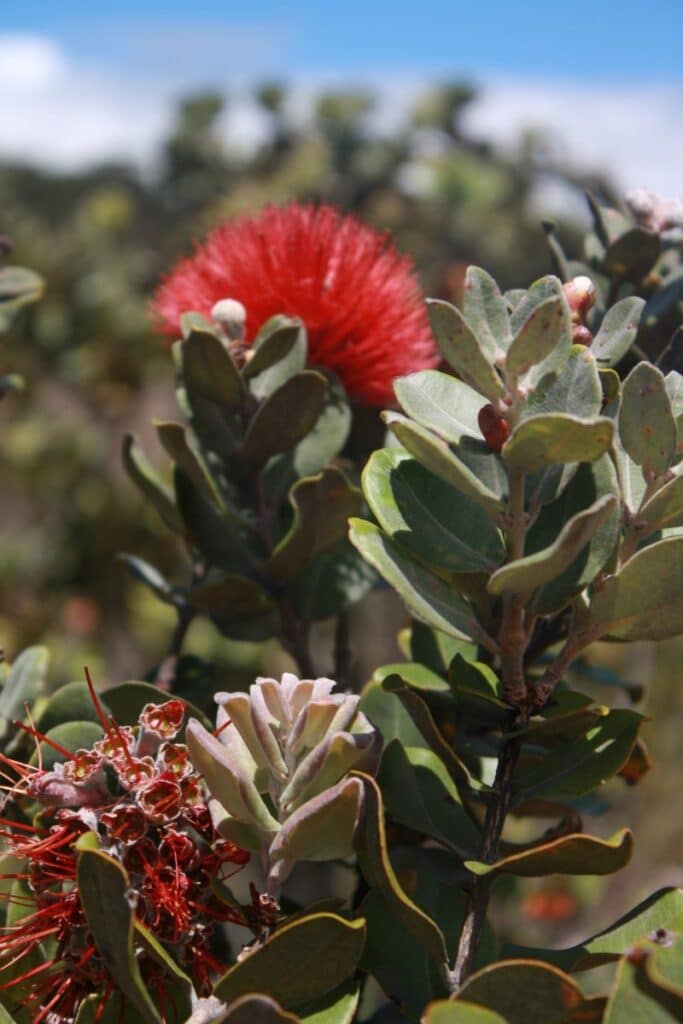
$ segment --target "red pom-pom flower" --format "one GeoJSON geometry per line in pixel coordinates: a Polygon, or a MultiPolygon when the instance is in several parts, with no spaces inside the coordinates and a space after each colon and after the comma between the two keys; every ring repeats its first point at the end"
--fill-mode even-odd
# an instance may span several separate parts
{"type": "Polygon", "coordinates": [[[352,397],[378,406],[393,401],[393,379],[414,371],[435,366],[438,361],[413,263],[382,234],[328,205],[317,206],[294,203],[285,207],[267,206],[257,216],[236,218],[216,228],[191,256],[179,263],[159,288],[152,307],[163,332],[177,335],[182,313],[193,310],[209,318],[215,302],[225,298],[237,299],[247,310],[246,336],[249,343],[263,323],[273,315],[284,314],[300,318],[308,330],[310,363],[336,371],[352,397]]]}

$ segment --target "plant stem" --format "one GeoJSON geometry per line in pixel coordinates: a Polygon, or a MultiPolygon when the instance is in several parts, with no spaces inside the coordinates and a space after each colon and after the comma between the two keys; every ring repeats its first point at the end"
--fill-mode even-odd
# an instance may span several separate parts
{"type": "MultiPolygon", "coordinates": [[[[507,594],[504,598],[504,611],[499,636],[499,643],[502,655],[502,679],[505,699],[514,706],[518,707],[522,706],[527,695],[524,667],[524,656],[526,644],[525,615],[523,595],[507,594]]],[[[509,480],[510,484],[507,519],[508,527],[508,561],[514,561],[523,557],[524,553],[526,526],[525,503],[525,474],[518,470],[511,470],[509,480]]]]}
{"type": "MultiPolygon", "coordinates": [[[[487,809],[480,852],[480,860],[486,863],[496,862],[499,843],[512,797],[512,780],[520,749],[520,741],[515,737],[504,735],[502,742],[492,797],[487,809]]],[[[480,942],[489,902],[491,880],[486,876],[473,875],[467,912],[461,933],[453,971],[448,971],[448,985],[450,994],[454,996],[472,970],[480,942]]],[[[520,724],[517,719],[515,727],[520,724]]]]}
{"type": "Polygon", "coordinates": [[[172,636],[169,651],[160,664],[155,677],[155,685],[164,691],[172,692],[183,644],[188,630],[196,614],[195,610],[187,605],[178,610],[178,621],[172,636]]]}

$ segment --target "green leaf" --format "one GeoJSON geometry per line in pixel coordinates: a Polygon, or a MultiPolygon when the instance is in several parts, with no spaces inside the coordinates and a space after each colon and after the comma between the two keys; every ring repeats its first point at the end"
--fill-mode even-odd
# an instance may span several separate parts
{"type": "Polygon", "coordinates": [[[195,411],[198,401],[210,402],[222,410],[240,410],[244,404],[245,392],[243,381],[226,347],[213,332],[194,328],[184,340],[181,347],[183,378],[191,408],[195,411]]]}
{"type": "Polygon", "coordinates": [[[484,968],[470,977],[459,991],[456,1002],[463,1001],[480,1005],[499,1013],[508,1024],[528,1024],[532,1021],[545,1024],[563,1024],[569,1011],[583,1002],[582,992],[574,980],[560,970],[540,961],[524,960],[501,961],[484,968]]]}
{"type": "Polygon", "coordinates": [[[187,599],[190,605],[213,616],[218,623],[228,625],[236,620],[247,619],[269,611],[275,606],[267,593],[259,584],[249,578],[235,575],[225,575],[220,578],[199,584],[187,592],[187,599]]]}
{"type": "MultiPolygon", "coordinates": [[[[89,749],[96,742],[102,738],[103,732],[101,726],[91,721],[69,721],[56,726],[45,733],[45,738],[73,753],[80,749],[89,749]]],[[[39,748],[39,754],[34,753],[32,760],[41,760],[43,768],[48,772],[56,763],[65,761],[65,756],[46,742],[41,742],[39,748]]]]}
{"type": "Polygon", "coordinates": [[[37,726],[43,733],[63,723],[76,720],[83,721],[99,722],[97,711],[93,703],[88,686],[85,682],[76,681],[65,684],[52,694],[43,708],[37,721],[37,726]]]}
{"type": "MultiPolygon", "coordinates": [[[[140,713],[147,704],[162,704],[169,700],[172,695],[147,682],[137,681],[128,681],[105,689],[100,695],[106,706],[111,712],[118,725],[137,725],[140,713]]],[[[181,700],[186,707],[186,715],[192,715],[208,726],[208,718],[192,703],[182,696],[181,700]]]]}
{"type": "Polygon", "coordinates": [[[517,800],[540,796],[557,800],[573,799],[586,794],[609,779],[619,771],[627,761],[636,740],[643,718],[635,712],[624,709],[616,709],[600,719],[585,735],[565,744],[546,754],[533,766],[519,769],[514,780],[514,789],[517,800]]]}
{"type": "Polygon", "coordinates": [[[671,528],[683,526],[683,471],[679,468],[676,476],[657,491],[642,507],[637,517],[647,522],[650,530],[671,528]]]}
{"type": "MultiPolygon", "coordinates": [[[[593,462],[581,464],[560,497],[543,507],[538,518],[527,534],[526,550],[531,554],[552,545],[557,536],[558,524],[568,523],[578,514],[594,505],[596,501],[619,493],[616,473],[610,456],[606,454],[593,462]]],[[[608,562],[617,542],[621,521],[621,508],[616,502],[586,546],[564,571],[541,588],[533,599],[534,612],[546,614],[557,611],[590,583],[608,562]]]]}
{"type": "Polygon", "coordinates": [[[457,1001],[445,1000],[434,1002],[429,1005],[422,1019],[422,1024],[507,1024],[506,1020],[496,1012],[474,1003],[467,1003],[458,999],[457,1001]]]}
{"type": "Polygon", "coordinates": [[[503,458],[508,465],[522,470],[526,473],[533,473],[548,465],[593,461],[610,448],[614,431],[612,421],[605,417],[583,419],[566,414],[552,413],[533,416],[521,422],[503,447],[503,458]]]}
{"type": "Polygon", "coordinates": [[[124,869],[115,859],[100,851],[95,833],[86,833],[78,842],[77,882],[81,901],[88,925],[98,952],[119,989],[144,1018],[159,1023],[161,1018],[144,985],[135,953],[134,930],[134,917],[129,898],[130,882],[124,869]]]}
{"type": "Polygon", "coordinates": [[[33,646],[27,648],[18,655],[10,668],[0,692],[0,725],[5,732],[11,719],[24,718],[24,704],[32,705],[44,688],[50,656],[48,649],[44,646],[33,646]]]}
{"type": "Polygon", "coordinates": [[[620,235],[607,247],[603,263],[604,269],[607,275],[638,283],[651,270],[658,258],[660,251],[660,242],[658,234],[641,227],[634,227],[620,235]]]}
{"type": "MultiPolygon", "coordinates": [[[[243,374],[247,380],[260,374],[288,356],[298,340],[302,329],[302,322],[282,316],[272,318],[259,333],[250,350],[250,357],[244,367],[243,374]]],[[[303,368],[303,361],[299,369],[303,368]]]]}
{"type": "Polygon", "coordinates": [[[372,679],[363,687],[359,708],[379,730],[386,746],[394,739],[399,739],[404,746],[423,746],[425,741],[422,734],[396,695],[385,690],[379,681],[372,679]]]}
{"type": "Polygon", "coordinates": [[[218,508],[222,507],[222,500],[213,479],[201,457],[188,439],[188,435],[184,427],[180,423],[155,421],[155,425],[160,443],[172,460],[189,478],[196,485],[207,501],[218,508]]]}
{"type": "Polygon", "coordinates": [[[303,371],[287,380],[267,397],[259,407],[249,424],[244,441],[244,450],[247,457],[256,464],[264,464],[271,456],[291,449],[313,429],[324,407],[327,393],[327,382],[322,374],[312,371],[303,371]]]}
{"type": "Polygon", "coordinates": [[[505,551],[500,531],[486,518],[481,516],[479,506],[432,474],[406,453],[398,449],[382,449],[373,453],[363,472],[363,489],[370,508],[385,532],[422,563],[440,573],[489,572],[503,560],[505,551]]]}
{"type": "MultiPolygon", "coordinates": [[[[551,275],[545,275],[534,282],[528,290],[524,291],[517,297],[511,317],[511,325],[513,336],[517,334],[534,310],[550,298],[560,298],[566,303],[561,283],[558,278],[551,275]]],[[[569,315],[568,305],[566,306],[567,318],[569,315]]]]}
{"type": "Polygon", "coordinates": [[[501,723],[510,717],[511,706],[504,701],[502,684],[495,672],[490,666],[465,657],[457,652],[451,661],[448,672],[449,686],[455,698],[458,711],[466,717],[472,717],[476,722],[493,723],[501,723]]]}
{"type": "Polygon", "coordinates": [[[601,366],[610,367],[616,366],[628,351],[635,340],[638,330],[641,316],[646,300],[636,296],[632,296],[619,301],[606,312],[591,346],[594,357],[601,366]]]}
{"type": "Polygon", "coordinates": [[[214,995],[227,1002],[247,993],[263,992],[275,999],[286,1009],[294,1009],[333,990],[352,975],[361,955],[365,938],[365,920],[359,919],[350,921],[331,913],[320,913],[302,917],[280,927],[256,949],[226,972],[214,985],[214,995]]]}
{"type": "Polygon", "coordinates": [[[481,440],[478,422],[478,413],[482,406],[481,396],[465,382],[437,370],[424,370],[397,379],[394,383],[394,391],[401,406],[407,415],[453,444],[459,444],[465,436],[481,440]]]}
{"type": "Polygon", "coordinates": [[[599,498],[587,509],[576,514],[564,524],[553,544],[540,551],[513,561],[497,570],[489,579],[488,588],[490,593],[499,596],[506,592],[523,594],[552,581],[562,574],[574,561],[606,521],[618,508],[617,498],[611,494],[599,498]]]}
{"type": "Polygon", "coordinates": [[[471,606],[457,592],[428,570],[417,564],[375,526],[360,519],[351,519],[350,540],[361,553],[396,590],[414,615],[429,625],[458,638],[468,639],[483,635],[471,606]]]}
{"type": "Polygon", "coordinates": [[[375,670],[372,677],[373,681],[381,683],[391,675],[398,675],[403,683],[419,691],[434,695],[447,695],[451,692],[449,684],[443,677],[424,665],[417,662],[401,662],[381,666],[375,670]]]}
{"type": "Polygon", "coordinates": [[[677,444],[677,432],[670,399],[667,392],[665,379],[662,373],[651,364],[642,362],[635,366],[624,381],[619,416],[619,433],[622,445],[634,462],[643,468],[644,473],[658,476],[664,473],[673,462],[677,444]]]}
{"type": "Polygon", "coordinates": [[[480,790],[488,788],[471,776],[466,766],[455,753],[451,744],[446,741],[438,728],[428,705],[419,695],[403,685],[399,677],[395,676],[386,678],[382,684],[385,691],[396,694],[415,724],[422,738],[417,746],[422,747],[425,743],[442,761],[458,789],[466,793],[469,788],[480,790]]]}
{"type": "Polygon", "coordinates": [[[445,995],[444,985],[426,951],[415,943],[413,936],[407,930],[390,902],[376,889],[372,889],[362,902],[360,909],[367,921],[367,939],[360,967],[374,978],[381,988],[402,1011],[400,1020],[417,1021],[425,1004],[431,999],[445,995]]]}
{"type": "Polygon", "coordinates": [[[482,350],[493,360],[508,348],[511,340],[510,322],[506,303],[495,280],[485,270],[471,265],[467,270],[464,283],[463,312],[477,339],[482,350]]]}
{"type": "Polygon", "coordinates": [[[294,513],[292,524],[286,535],[277,544],[266,566],[267,575],[278,581],[290,581],[297,576],[316,555],[334,546],[346,536],[349,517],[361,512],[362,500],[361,492],[350,484],[343,472],[335,467],[328,467],[319,475],[299,480],[290,490],[289,501],[294,513]]]}
{"type": "Polygon", "coordinates": [[[360,987],[358,983],[351,981],[311,1004],[307,1004],[300,1012],[301,1024],[353,1024],[360,999],[360,987]]]}
{"type": "Polygon", "coordinates": [[[439,965],[445,963],[448,955],[443,934],[435,922],[408,897],[401,886],[391,864],[387,847],[381,791],[374,779],[361,773],[352,773],[362,780],[364,785],[364,807],[362,827],[358,831],[356,841],[358,858],[363,875],[371,887],[378,890],[403,926],[439,965]]]}
{"type": "Polygon", "coordinates": [[[446,361],[454,368],[463,379],[482,395],[491,400],[496,400],[504,395],[505,389],[502,381],[492,364],[496,354],[481,346],[486,344],[486,336],[480,342],[460,311],[449,303],[441,300],[428,300],[428,310],[431,326],[439,348],[446,361]]]}
{"type": "Polygon", "coordinates": [[[624,867],[630,859],[633,848],[632,833],[625,828],[607,840],[600,839],[580,833],[565,835],[547,842],[539,843],[523,851],[509,855],[491,864],[469,860],[464,865],[476,876],[497,876],[507,874],[519,877],[541,877],[551,874],[586,875],[604,875],[613,873],[624,867]]]}
{"type": "Polygon", "coordinates": [[[543,362],[553,352],[564,337],[569,349],[569,335],[566,329],[566,301],[559,295],[548,298],[533,309],[516,334],[507,354],[505,365],[507,373],[513,380],[523,376],[533,367],[543,362]]]}
{"type": "Polygon", "coordinates": [[[294,468],[298,476],[309,476],[318,473],[334,458],[341,452],[348,438],[351,427],[352,415],[345,389],[336,375],[326,369],[318,369],[319,373],[324,376],[327,382],[327,390],[326,399],[319,417],[314,427],[297,445],[293,453],[294,468]]]}
{"type": "Polygon", "coordinates": [[[254,571],[255,565],[260,567],[258,556],[251,551],[251,546],[256,547],[246,527],[226,507],[219,511],[214,504],[206,499],[203,493],[184,472],[176,467],[174,478],[177,505],[182,519],[186,543],[198,549],[212,567],[234,573],[254,571]]]}
{"type": "Polygon", "coordinates": [[[591,603],[589,620],[585,628],[596,638],[606,635],[626,640],[660,640],[683,633],[683,607],[680,585],[683,574],[683,537],[672,537],[657,542],[641,550],[628,560],[619,573],[609,578],[594,595],[591,603]]]}
{"type": "Polygon", "coordinates": [[[299,320],[279,315],[271,318],[261,327],[251,347],[252,355],[244,366],[243,374],[256,398],[264,399],[289,379],[305,369],[307,357],[307,340],[305,327],[299,320]]]}
{"type": "Polygon", "coordinates": [[[341,543],[318,555],[295,581],[293,588],[293,600],[299,617],[315,621],[323,620],[339,614],[356,603],[370,591],[377,580],[375,571],[345,538],[341,543]]]}
{"type": "Polygon", "coordinates": [[[182,523],[170,493],[152,467],[132,434],[128,433],[123,436],[123,464],[130,478],[142,494],[152,504],[164,523],[172,532],[182,533],[182,523]]]}
{"type": "Polygon", "coordinates": [[[209,1018],[206,1024],[299,1024],[301,1018],[282,1009],[278,1002],[266,995],[256,994],[247,994],[234,1001],[225,1011],[209,1018]]]}
{"type": "Polygon", "coordinates": [[[659,929],[674,932],[683,932],[683,890],[675,888],[664,888],[656,892],[606,929],[573,949],[573,958],[572,969],[582,970],[615,960],[628,951],[635,942],[651,937],[659,929]]]}
{"type": "Polygon", "coordinates": [[[487,464],[480,466],[483,472],[479,474],[458,456],[445,441],[427,429],[396,413],[385,413],[383,418],[400,442],[414,458],[444,482],[453,486],[485,509],[494,519],[504,507],[505,500],[502,488],[503,482],[496,472],[496,457],[484,450],[485,446],[481,441],[480,462],[483,454],[487,464]],[[493,470],[493,479],[491,472],[486,473],[486,469],[493,470]]]}
{"type": "Polygon", "coordinates": [[[386,745],[377,779],[383,794],[386,812],[397,822],[439,842],[463,856],[468,856],[480,846],[480,835],[462,806],[458,792],[444,764],[434,752],[423,747],[405,747],[397,739],[386,745]]]}
{"type": "Polygon", "coordinates": [[[548,373],[540,379],[537,385],[529,395],[522,414],[524,417],[541,413],[564,412],[584,418],[591,418],[600,412],[602,402],[599,369],[592,349],[584,345],[570,345],[561,374],[548,373]]]}
{"type": "Polygon", "coordinates": [[[16,1024],[14,1019],[0,1002],[0,1024],[16,1024]]]}
{"type": "Polygon", "coordinates": [[[170,605],[178,606],[183,603],[179,594],[154,566],[142,559],[129,553],[122,552],[117,555],[117,559],[125,564],[131,574],[148,588],[163,602],[170,605]]]}
{"type": "Polygon", "coordinates": [[[681,949],[659,949],[652,943],[641,943],[629,951],[618,966],[612,991],[609,997],[604,1017],[604,1024],[638,1024],[642,1021],[648,1024],[675,1024],[683,1019],[683,978],[679,978],[679,985],[674,984],[659,975],[657,968],[667,955],[676,957],[678,963],[674,964],[674,976],[680,976],[681,949]]]}

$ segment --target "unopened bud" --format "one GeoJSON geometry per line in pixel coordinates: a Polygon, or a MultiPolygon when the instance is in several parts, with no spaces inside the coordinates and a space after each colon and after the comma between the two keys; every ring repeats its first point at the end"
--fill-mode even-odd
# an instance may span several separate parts
{"type": "Polygon", "coordinates": [[[493,406],[489,403],[481,408],[478,415],[478,425],[490,451],[496,453],[500,452],[510,433],[507,420],[498,414],[493,406]]]}
{"type": "Polygon", "coordinates": [[[235,299],[225,298],[217,302],[212,308],[211,315],[214,322],[229,340],[242,340],[245,334],[246,312],[244,305],[235,299]]]}
{"type": "Polygon", "coordinates": [[[586,276],[578,276],[563,285],[563,290],[571,312],[572,321],[577,322],[583,321],[585,317],[596,301],[596,290],[590,278],[586,276]]]}
{"type": "Polygon", "coordinates": [[[589,328],[582,324],[572,324],[572,345],[581,345],[586,347],[590,346],[593,340],[593,335],[589,328]]]}

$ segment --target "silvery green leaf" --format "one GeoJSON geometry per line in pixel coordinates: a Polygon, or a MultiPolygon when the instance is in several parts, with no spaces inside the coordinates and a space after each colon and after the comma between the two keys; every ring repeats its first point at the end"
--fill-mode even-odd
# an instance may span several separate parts
{"type": "Polygon", "coordinates": [[[459,309],[444,301],[438,300],[428,300],[428,309],[431,325],[440,350],[446,360],[464,380],[488,399],[494,401],[504,395],[505,389],[501,378],[493,364],[496,355],[488,348],[486,337],[481,343],[459,309]]]}
{"type": "Polygon", "coordinates": [[[243,741],[236,742],[237,730],[229,730],[232,740],[230,747],[215,737],[194,719],[190,719],[186,731],[186,739],[195,767],[204,777],[211,794],[224,806],[231,816],[244,823],[257,826],[267,833],[276,832],[280,827],[278,822],[269,811],[254,784],[255,763],[243,741]]]}
{"type": "Polygon", "coordinates": [[[276,861],[284,858],[293,862],[301,860],[328,860],[350,856],[353,851],[353,842],[362,803],[363,786],[358,778],[346,779],[316,795],[299,807],[289,816],[270,847],[269,854],[271,860],[276,861]]]}

